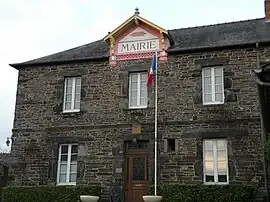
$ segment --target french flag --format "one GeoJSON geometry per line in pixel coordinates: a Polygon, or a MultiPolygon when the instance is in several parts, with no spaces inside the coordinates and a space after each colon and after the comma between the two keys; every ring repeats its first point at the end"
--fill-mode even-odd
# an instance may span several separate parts
{"type": "Polygon", "coordinates": [[[148,71],[147,86],[151,86],[152,85],[153,77],[154,74],[157,68],[157,52],[156,50],[154,57],[152,61],[152,63],[149,73],[148,71]]]}

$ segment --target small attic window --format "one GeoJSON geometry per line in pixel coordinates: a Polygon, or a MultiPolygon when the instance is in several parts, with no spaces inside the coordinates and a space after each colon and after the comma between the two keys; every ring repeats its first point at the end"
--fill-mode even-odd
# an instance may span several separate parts
{"type": "Polygon", "coordinates": [[[175,144],[176,146],[175,141],[176,143],[175,139],[169,139],[168,138],[167,143],[168,152],[175,152],[175,144]]]}

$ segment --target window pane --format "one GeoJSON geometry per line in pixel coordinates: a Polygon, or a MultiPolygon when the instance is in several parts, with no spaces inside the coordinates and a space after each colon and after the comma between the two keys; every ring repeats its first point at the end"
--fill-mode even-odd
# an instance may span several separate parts
{"type": "Polygon", "coordinates": [[[76,94],[80,94],[81,92],[81,86],[76,86],[75,91],[76,94]]]}
{"type": "Polygon", "coordinates": [[[147,81],[147,73],[141,73],[141,81],[147,81]]]}
{"type": "Polygon", "coordinates": [[[80,94],[76,94],[75,96],[75,100],[76,102],[80,102],[80,94]]]}
{"type": "Polygon", "coordinates": [[[222,86],[220,85],[215,85],[215,92],[217,93],[221,93],[222,91],[222,86]]]}
{"type": "Polygon", "coordinates": [[[213,149],[213,141],[209,140],[206,140],[204,141],[205,145],[205,150],[209,150],[212,151],[213,149]]]}
{"type": "Polygon", "coordinates": [[[222,102],[223,98],[222,94],[220,93],[215,93],[215,101],[222,102]]]}
{"type": "Polygon", "coordinates": [[[211,75],[211,69],[209,68],[207,69],[203,69],[204,73],[204,77],[210,77],[211,75]]]}
{"type": "Polygon", "coordinates": [[[77,164],[71,164],[70,171],[70,172],[74,172],[72,173],[77,172],[77,164]]]}
{"type": "Polygon", "coordinates": [[[80,102],[75,102],[74,105],[74,109],[80,109],[80,102]]]}
{"type": "Polygon", "coordinates": [[[141,88],[142,89],[146,89],[147,85],[146,81],[141,82],[143,81],[141,81],[140,89],[141,88]]]}
{"type": "Polygon", "coordinates": [[[67,94],[66,97],[66,102],[71,102],[72,98],[72,94],[67,94]]]}
{"type": "Polygon", "coordinates": [[[61,148],[61,153],[63,154],[67,154],[68,152],[68,145],[62,145],[61,148]]]}
{"type": "Polygon", "coordinates": [[[226,150],[226,141],[222,140],[217,140],[217,149],[220,150],[226,150]]]}
{"type": "Polygon", "coordinates": [[[205,94],[204,97],[204,102],[211,102],[212,100],[212,94],[205,94]]]}
{"type": "Polygon", "coordinates": [[[81,78],[76,78],[76,86],[80,86],[81,84],[81,78]]]}
{"type": "Polygon", "coordinates": [[[140,101],[140,105],[142,106],[146,106],[147,104],[147,98],[141,98],[140,101]]]}
{"type": "Polygon", "coordinates": [[[133,106],[137,106],[137,99],[131,99],[130,105],[133,106]]]}
{"type": "Polygon", "coordinates": [[[137,79],[138,75],[136,74],[130,74],[131,82],[137,82],[137,79]]]}
{"type": "Polygon", "coordinates": [[[217,155],[218,161],[225,161],[226,159],[226,151],[217,151],[217,155]]]}
{"type": "Polygon", "coordinates": [[[61,162],[67,162],[68,156],[66,155],[61,155],[61,162]]]}
{"type": "Polygon", "coordinates": [[[206,182],[214,182],[214,175],[206,175],[206,182]]]}
{"type": "Polygon", "coordinates": [[[210,94],[212,91],[212,86],[205,86],[204,88],[204,92],[210,94]]]}
{"type": "Polygon", "coordinates": [[[213,152],[211,151],[206,151],[205,154],[205,160],[208,161],[213,161],[213,152]]]}
{"type": "Polygon", "coordinates": [[[59,182],[66,182],[66,174],[60,174],[59,178],[59,182]]]}
{"type": "Polygon", "coordinates": [[[73,79],[72,78],[68,78],[67,80],[66,78],[67,84],[66,86],[68,87],[71,87],[73,82],[73,79]]]}
{"type": "Polygon", "coordinates": [[[72,153],[78,153],[78,145],[72,145],[71,152],[72,153]]]}
{"type": "Polygon", "coordinates": [[[215,76],[221,76],[222,74],[222,68],[214,68],[214,72],[215,76]]]}
{"type": "Polygon", "coordinates": [[[137,82],[132,82],[131,85],[131,90],[137,90],[137,82]]]}
{"type": "Polygon", "coordinates": [[[60,167],[60,173],[66,173],[67,171],[67,164],[61,164],[60,167]]]}
{"type": "Polygon", "coordinates": [[[218,182],[227,182],[227,175],[218,175],[218,182]]]}
{"type": "Polygon", "coordinates": [[[136,157],[138,158],[133,158],[133,169],[132,167],[133,171],[132,169],[133,173],[133,180],[144,180],[145,178],[145,163],[144,158],[140,157],[136,157]]]}
{"type": "Polygon", "coordinates": [[[131,98],[133,99],[137,99],[137,91],[131,91],[131,98]]]}
{"type": "Polygon", "coordinates": [[[77,155],[72,155],[71,158],[71,162],[76,162],[77,160],[77,155]]]}
{"type": "Polygon", "coordinates": [[[147,96],[147,90],[146,89],[142,89],[140,92],[140,96],[144,98],[148,97],[147,96]]]}
{"type": "Polygon", "coordinates": [[[70,110],[71,108],[71,102],[66,102],[65,104],[65,108],[66,110],[70,110]]]}
{"type": "Polygon", "coordinates": [[[226,161],[219,161],[218,164],[218,170],[226,170],[227,168],[226,161]]]}
{"type": "Polygon", "coordinates": [[[211,85],[211,78],[209,77],[205,78],[204,79],[204,86],[211,85]]]}
{"type": "Polygon", "coordinates": [[[76,182],[77,173],[76,175],[76,173],[72,173],[71,175],[70,173],[70,182],[76,182]]]}
{"type": "Polygon", "coordinates": [[[68,85],[66,89],[66,94],[71,94],[72,92],[72,87],[68,87],[68,85]]]}
{"type": "Polygon", "coordinates": [[[220,76],[216,77],[215,78],[215,84],[222,84],[222,77],[220,76]]]}
{"type": "Polygon", "coordinates": [[[208,171],[213,171],[213,166],[214,168],[213,163],[214,162],[208,161],[210,162],[205,162],[205,169],[208,171]]]}

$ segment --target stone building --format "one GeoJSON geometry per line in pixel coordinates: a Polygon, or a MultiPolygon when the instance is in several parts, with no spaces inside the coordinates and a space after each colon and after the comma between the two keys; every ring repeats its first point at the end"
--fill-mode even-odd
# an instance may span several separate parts
{"type": "Polygon", "coordinates": [[[153,183],[154,159],[154,86],[146,87],[147,76],[155,50],[158,49],[158,133],[158,183],[202,184],[222,184],[257,183],[267,190],[267,178],[261,136],[260,106],[255,71],[263,63],[270,59],[270,0],[265,1],[266,18],[220,24],[170,30],[166,30],[141,17],[138,11],[101,40],[68,50],[26,62],[10,65],[19,71],[11,156],[17,160],[10,172],[13,177],[8,184],[31,185],[54,184],[58,185],[99,184],[103,186],[103,198],[105,202],[115,192],[127,201],[140,201],[140,197],[146,193],[148,185],[153,183]]]}

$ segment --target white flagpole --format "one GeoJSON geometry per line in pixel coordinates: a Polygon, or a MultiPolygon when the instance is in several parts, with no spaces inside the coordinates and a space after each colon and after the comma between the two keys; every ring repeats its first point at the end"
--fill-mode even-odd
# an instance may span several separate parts
{"type": "Polygon", "coordinates": [[[157,75],[158,71],[157,67],[158,59],[157,51],[156,49],[155,55],[156,59],[156,63],[155,66],[156,64],[155,80],[155,138],[154,136],[155,142],[155,153],[154,151],[155,159],[155,182],[154,180],[155,197],[157,194],[157,119],[158,121],[157,116],[158,116],[157,109],[157,77],[158,79],[157,75]]]}

